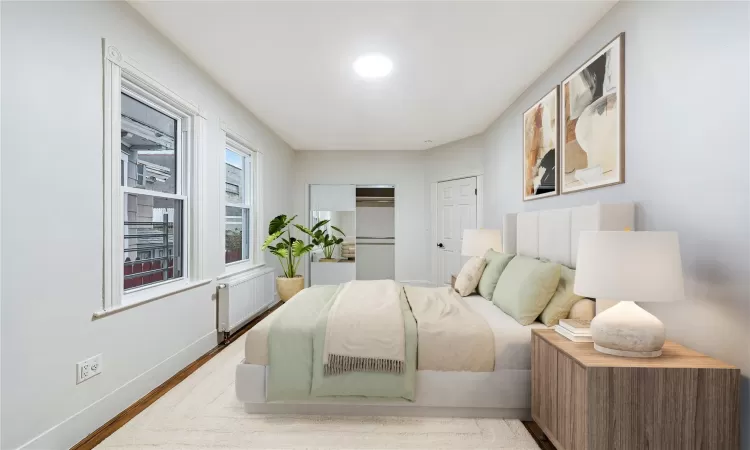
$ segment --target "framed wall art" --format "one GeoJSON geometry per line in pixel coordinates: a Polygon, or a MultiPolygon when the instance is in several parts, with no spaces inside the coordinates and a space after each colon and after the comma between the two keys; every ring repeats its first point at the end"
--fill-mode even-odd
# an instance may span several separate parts
{"type": "Polygon", "coordinates": [[[531,200],[558,195],[558,186],[557,173],[559,144],[558,117],[559,106],[558,108],[559,89],[557,86],[523,114],[523,201],[531,200]]]}
{"type": "Polygon", "coordinates": [[[624,183],[624,33],[619,35],[562,82],[561,111],[563,121],[561,135],[561,190],[563,194],[588,189],[624,183]]]}

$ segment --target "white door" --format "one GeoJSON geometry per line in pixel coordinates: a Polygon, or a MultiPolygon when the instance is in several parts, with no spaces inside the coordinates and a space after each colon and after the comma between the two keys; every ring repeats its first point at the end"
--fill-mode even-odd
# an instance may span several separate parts
{"type": "Polygon", "coordinates": [[[461,255],[462,236],[465,229],[475,229],[477,225],[477,177],[466,178],[438,183],[437,196],[437,222],[436,226],[437,232],[437,261],[439,284],[450,284],[452,274],[458,274],[465,260],[461,255]]]}

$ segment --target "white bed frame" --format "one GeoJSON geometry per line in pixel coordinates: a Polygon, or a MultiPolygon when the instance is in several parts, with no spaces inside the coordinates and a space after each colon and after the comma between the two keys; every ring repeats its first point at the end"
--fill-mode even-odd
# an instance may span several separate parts
{"type": "MultiPolygon", "coordinates": [[[[248,413],[395,416],[488,417],[530,419],[531,381],[530,370],[498,370],[494,372],[459,372],[417,371],[415,401],[385,399],[381,401],[355,398],[326,398],[301,402],[266,402],[267,366],[248,364],[243,362],[236,368],[236,394],[248,413]]],[[[574,268],[580,231],[614,231],[634,228],[635,218],[634,203],[620,204],[599,204],[572,208],[508,214],[503,218],[503,243],[506,251],[537,258],[543,258],[574,268]]]]}

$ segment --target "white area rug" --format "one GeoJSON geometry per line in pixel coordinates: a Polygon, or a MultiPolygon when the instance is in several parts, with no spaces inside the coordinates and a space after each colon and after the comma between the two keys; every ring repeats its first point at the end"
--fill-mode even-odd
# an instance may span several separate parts
{"type": "Polygon", "coordinates": [[[243,359],[244,335],[104,441],[96,448],[109,449],[449,449],[539,449],[519,420],[444,418],[355,417],[272,415],[253,415],[245,413],[241,403],[236,399],[234,383],[235,366],[243,359]]]}

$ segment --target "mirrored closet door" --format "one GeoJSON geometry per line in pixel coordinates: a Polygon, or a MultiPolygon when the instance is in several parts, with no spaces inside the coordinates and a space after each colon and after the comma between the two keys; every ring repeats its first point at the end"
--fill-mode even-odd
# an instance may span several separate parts
{"type": "Polygon", "coordinates": [[[315,230],[318,236],[316,249],[310,255],[310,285],[326,285],[342,283],[356,279],[356,187],[352,185],[310,185],[310,218],[309,229],[322,221],[329,221],[315,230]]]}

